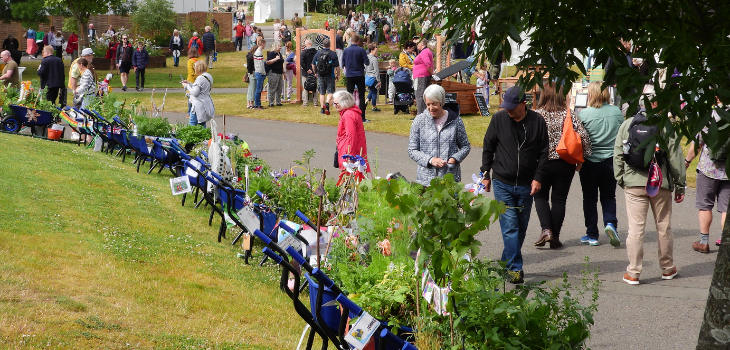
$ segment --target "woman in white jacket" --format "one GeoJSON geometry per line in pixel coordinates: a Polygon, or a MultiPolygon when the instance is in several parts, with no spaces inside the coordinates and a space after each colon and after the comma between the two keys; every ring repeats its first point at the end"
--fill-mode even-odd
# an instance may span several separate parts
{"type": "Polygon", "coordinates": [[[207,66],[203,59],[195,62],[193,67],[197,77],[193,84],[186,80],[181,83],[189,96],[191,105],[190,117],[189,124],[206,126],[206,122],[214,117],[215,109],[210,93],[212,88],[213,78],[207,71],[207,66]]]}

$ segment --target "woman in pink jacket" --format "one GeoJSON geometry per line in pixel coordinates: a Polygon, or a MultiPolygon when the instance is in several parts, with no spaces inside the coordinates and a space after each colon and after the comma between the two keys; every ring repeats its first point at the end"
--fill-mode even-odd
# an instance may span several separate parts
{"type": "Polygon", "coordinates": [[[420,115],[426,108],[426,104],[423,95],[425,90],[431,83],[431,77],[433,74],[433,54],[427,46],[427,41],[423,38],[418,44],[417,48],[420,52],[413,62],[413,77],[417,82],[416,93],[417,111],[417,115],[420,115]]]}
{"type": "MultiPolygon", "coordinates": [[[[367,151],[366,138],[360,110],[355,104],[353,96],[348,91],[338,91],[334,94],[333,103],[340,115],[337,135],[338,165],[341,170],[345,170],[342,159],[342,155],[347,155],[360,156],[367,161],[367,151]]],[[[369,162],[367,165],[367,172],[370,172],[369,162]]]]}

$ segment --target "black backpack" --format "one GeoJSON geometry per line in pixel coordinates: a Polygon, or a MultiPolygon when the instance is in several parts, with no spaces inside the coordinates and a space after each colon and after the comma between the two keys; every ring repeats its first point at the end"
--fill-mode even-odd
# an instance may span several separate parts
{"type": "MultiPolygon", "coordinates": [[[[654,148],[655,144],[648,142],[642,146],[643,143],[652,137],[658,134],[658,125],[642,125],[648,118],[642,114],[638,114],[633,117],[634,118],[629,128],[628,145],[628,153],[624,153],[624,159],[628,165],[636,169],[643,170],[648,170],[650,161],[645,161],[645,156],[649,148],[650,147],[654,148]]],[[[654,154],[660,166],[661,165],[662,155],[664,152],[660,150],[654,154]]]]}
{"type": "Polygon", "coordinates": [[[313,74],[309,74],[306,79],[304,85],[304,89],[307,91],[311,92],[316,90],[317,86],[317,77],[313,74]]]}
{"type": "Polygon", "coordinates": [[[315,66],[318,73],[320,77],[324,77],[331,74],[332,70],[334,66],[334,63],[330,54],[332,50],[324,49],[321,50],[315,66]]]}
{"type": "Polygon", "coordinates": [[[283,41],[291,41],[291,31],[287,29],[286,29],[283,34],[283,41]]]}

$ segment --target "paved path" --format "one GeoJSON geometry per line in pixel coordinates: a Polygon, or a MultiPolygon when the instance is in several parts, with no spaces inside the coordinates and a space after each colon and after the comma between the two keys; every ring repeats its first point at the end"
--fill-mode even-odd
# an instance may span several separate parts
{"type": "MultiPolygon", "coordinates": [[[[657,248],[655,226],[647,224],[644,267],[640,286],[629,286],[620,280],[628,263],[625,247],[613,248],[602,234],[600,239],[601,245],[596,247],[582,245],[578,238],[584,234],[580,182],[575,176],[568,201],[568,213],[562,235],[565,246],[562,250],[538,249],[531,244],[538,236],[540,230],[536,212],[532,211],[531,223],[523,249],[527,283],[558,278],[566,271],[570,277],[579,277],[585,255],[590,258],[591,266],[600,269],[599,278],[602,282],[598,309],[589,346],[594,349],[694,349],[696,343],[716,257],[717,251],[713,245],[711,254],[700,254],[693,251],[690,244],[697,239],[697,213],[694,208],[695,190],[688,189],[687,198],[683,203],[673,206],[672,228],[675,237],[674,256],[680,274],[672,281],[663,281],[657,261],[657,248]]],[[[274,167],[289,167],[305,150],[314,149],[317,153],[313,160],[313,166],[332,170],[332,159],[335,146],[336,128],[317,125],[232,117],[227,119],[226,132],[237,134],[249,143],[253,152],[274,167]]],[[[369,156],[379,176],[398,171],[413,181],[416,176],[416,165],[407,155],[407,137],[367,132],[369,156]]],[[[502,244],[498,222],[491,229],[478,235],[483,244],[481,256],[485,258],[500,259],[502,244]]],[[[462,171],[469,179],[471,173],[478,172],[481,156],[480,140],[472,140],[475,144],[462,165],[462,171]]],[[[619,227],[622,238],[626,235],[626,214],[623,193],[618,189],[617,194],[619,227]]],[[[185,115],[165,113],[171,122],[185,122],[185,115]]],[[[711,240],[717,239],[717,223],[713,228],[711,240]]],[[[219,116],[217,123],[222,129],[222,121],[219,116]]]]}

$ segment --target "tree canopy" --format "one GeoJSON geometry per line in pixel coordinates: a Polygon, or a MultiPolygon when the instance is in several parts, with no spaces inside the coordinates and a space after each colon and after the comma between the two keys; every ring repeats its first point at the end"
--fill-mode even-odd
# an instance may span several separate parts
{"type": "MultiPolygon", "coordinates": [[[[589,48],[595,50],[596,65],[607,66],[604,87],[615,81],[619,95],[631,102],[630,110],[635,111],[639,99],[657,103],[656,108],[645,102],[650,123],[659,124],[690,140],[696,140],[699,133],[710,148],[717,148],[730,138],[730,114],[724,109],[715,107],[717,97],[726,105],[730,104],[730,28],[727,24],[730,17],[730,8],[724,0],[607,0],[603,1],[557,0],[532,1],[528,0],[442,0],[439,9],[435,11],[432,32],[445,32],[448,38],[471,40],[471,28],[475,29],[475,38],[478,43],[477,59],[493,59],[501,49],[508,60],[512,55],[508,39],[521,43],[524,37],[531,40],[517,66],[543,66],[517,83],[525,90],[541,83],[547,73],[559,83],[575,81],[579,74],[570,68],[577,67],[584,75],[586,71],[577,54],[587,56],[589,48]],[[645,60],[645,76],[629,63],[627,55],[645,60]],[[643,86],[648,83],[653,84],[656,92],[655,97],[642,96],[643,86]],[[714,109],[721,118],[718,123],[711,117],[714,109]],[[630,52],[622,41],[634,44],[630,52]]],[[[723,349],[730,341],[730,322],[723,310],[730,306],[730,246],[730,225],[726,222],[711,287],[697,349],[723,349]]],[[[416,0],[414,18],[423,18],[434,6],[430,0],[416,0]]],[[[660,144],[667,146],[658,138],[660,144]]]]}
{"type": "MultiPolygon", "coordinates": [[[[517,66],[533,66],[540,65],[544,67],[520,83],[525,90],[541,83],[546,72],[559,82],[575,81],[580,74],[570,68],[575,67],[586,73],[578,54],[587,56],[589,48],[595,49],[595,64],[606,66],[610,58],[614,63],[608,67],[605,75],[606,85],[615,80],[620,95],[632,102],[631,110],[635,110],[645,83],[655,84],[657,108],[648,108],[652,123],[661,123],[683,136],[693,140],[709,122],[709,129],[703,136],[711,147],[730,136],[730,114],[720,109],[721,123],[710,123],[712,109],[716,96],[730,105],[730,44],[729,7],[719,0],[611,0],[596,2],[572,0],[549,1],[505,0],[487,0],[476,2],[469,0],[445,0],[434,14],[434,23],[443,23],[442,27],[434,26],[433,32],[445,31],[448,37],[470,40],[471,28],[475,28],[479,57],[488,60],[502,49],[507,59],[513,55],[507,39],[522,43],[524,35],[531,41],[517,66]],[[649,75],[642,76],[638,70],[630,66],[626,56],[629,52],[622,46],[622,40],[633,42],[632,57],[643,59],[648,65],[649,75]],[[666,73],[666,81],[659,76],[666,73]]],[[[431,9],[432,3],[426,0],[417,0],[415,18],[420,18],[431,9]]]]}
{"type": "Polygon", "coordinates": [[[131,18],[138,31],[145,33],[151,33],[153,38],[161,33],[170,33],[176,26],[175,17],[176,15],[172,8],[172,2],[167,0],[147,0],[141,3],[131,18]]]}

